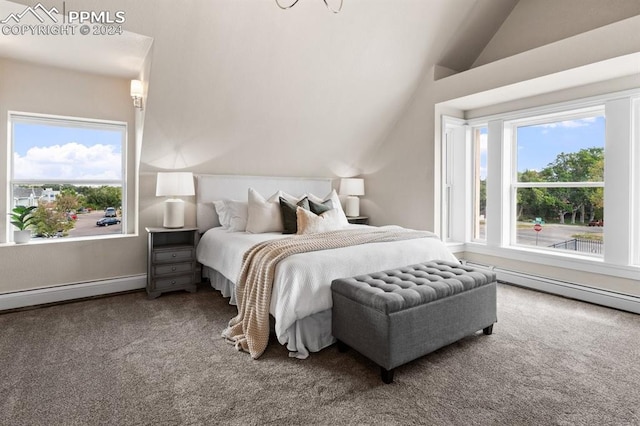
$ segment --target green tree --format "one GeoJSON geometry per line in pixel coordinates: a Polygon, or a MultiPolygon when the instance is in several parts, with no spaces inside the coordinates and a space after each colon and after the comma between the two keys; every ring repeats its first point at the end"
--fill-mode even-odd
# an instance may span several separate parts
{"type": "MultiPolygon", "coordinates": [[[[543,208],[541,199],[542,197],[543,188],[525,188],[517,190],[517,220],[521,220],[525,217],[536,217],[543,208]]],[[[539,173],[535,170],[526,170],[523,172],[518,172],[518,182],[540,182],[541,180],[539,173]]]]}
{"type": "Polygon", "coordinates": [[[485,217],[486,217],[486,204],[487,200],[486,193],[486,179],[482,179],[478,182],[480,183],[479,188],[479,214],[485,217]]]}
{"type": "Polygon", "coordinates": [[[122,192],[120,187],[108,186],[102,186],[100,187],[87,187],[83,189],[86,203],[90,207],[94,209],[103,209],[107,207],[113,207],[118,208],[122,205],[121,194],[122,192]]]}
{"type": "MultiPolygon", "coordinates": [[[[542,170],[540,174],[544,181],[549,182],[595,182],[603,180],[604,172],[604,149],[599,147],[584,148],[575,153],[560,153],[552,163],[542,170]]],[[[590,215],[595,215],[599,198],[601,200],[602,191],[598,191],[599,188],[554,188],[550,192],[555,199],[554,204],[558,218],[562,224],[567,214],[571,214],[571,223],[576,223],[576,217],[580,214],[580,222],[585,223],[585,212],[590,210],[590,215]]]]}
{"type": "Polygon", "coordinates": [[[65,213],[78,208],[79,204],[79,197],[74,188],[70,188],[68,189],[63,189],[60,194],[56,197],[55,206],[57,210],[65,213]]]}

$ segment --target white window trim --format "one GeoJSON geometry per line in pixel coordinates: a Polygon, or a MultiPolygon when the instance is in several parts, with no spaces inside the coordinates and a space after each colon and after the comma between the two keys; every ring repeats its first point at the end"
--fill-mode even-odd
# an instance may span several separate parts
{"type": "Polygon", "coordinates": [[[470,241],[484,243],[486,240],[486,233],[484,238],[476,238],[476,226],[479,226],[479,216],[478,218],[478,223],[476,223],[476,211],[479,215],[480,205],[480,188],[476,186],[475,173],[476,175],[476,167],[481,168],[480,164],[476,165],[476,161],[479,161],[481,154],[481,148],[480,141],[475,140],[475,132],[482,128],[486,128],[486,122],[482,125],[469,126],[470,130],[470,136],[469,141],[471,145],[470,150],[471,155],[470,176],[471,201],[472,205],[470,212],[471,216],[471,236],[470,241]]]}
{"type": "MultiPolygon", "coordinates": [[[[454,125],[478,127],[485,125],[489,128],[488,142],[487,205],[487,216],[486,241],[473,241],[469,238],[449,240],[448,244],[459,247],[462,243],[466,251],[520,261],[531,262],[534,255],[535,261],[546,265],[637,280],[640,270],[640,197],[640,90],[630,90],[584,99],[466,120],[448,121],[454,125]],[[605,167],[605,181],[612,185],[623,185],[615,191],[605,191],[605,206],[622,205],[620,209],[608,208],[604,258],[585,255],[558,253],[551,251],[512,245],[510,239],[512,232],[511,206],[515,201],[515,187],[556,186],[595,187],[602,186],[602,182],[548,183],[514,183],[512,176],[512,134],[504,124],[527,120],[530,124],[532,117],[540,116],[545,121],[554,116],[568,117],[567,112],[575,112],[576,117],[600,109],[605,111],[607,120],[605,149],[607,160],[610,164],[623,163],[622,167],[605,167]],[[501,226],[490,226],[493,217],[497,217],[501,226]],[[622,138],[629,142],[613,144],[613,140],[622,138]]],[[[445,143],[445,124],[449,118],[443,115],[442,137],[441,142],[445,143]]],[[[472,144],[466,142],[466,156],[472,156],[472,144]]],[[[457,223],[453,227],[462,226],[467,228],[473,225],[470,219],[465,224],[457,223]]],[[[446,162],[442,159],[443,174],[446,162]]],[[[472,193],[470,184],[467,192],[472,193]]],[[[443,228],[450,225],[442,223],[443,228]]]]}
{"type": "MultiPolygon", "coordinates": [[[[510,225],[508,230],[509,238],[508,247],[529,247],[525,245],[517,244],[517,189],[524,188],[574,188],[605,187],[604,181],[584,182],[518,182],[517,153],[517,132],[520,127],[530,126],[554,122],[576,120],[597,116],[605,116],[605,107],[598,105],[585,108],[573,109],[569,111],[556,111],[550,114],[536,115],[503,122],[503,131],[510,136],[510,145],[511,155],[508,160],[502,159],[504,161],[510,161],[508,166],[510,171],[510,197],[511,201],[509,214],[510,220],[510,225]]],[[[573,253],[569,256],[582,256],[582,254],[573,253]]]]}
{"type": "MultiPolygon", "coordinates": [[[[81,180],[73,181],[74,185],[100,184],[109,185],[122,185],[122,234],[100,235],[77,237],[69,237],[58,239],[45,239],[36,243],[44,243],[72,241],[123,237],[129,235],[127,231],[128,209],[127,201],[128,163],[128,122],[118,121],[46,114],[17,111],[8,111],[7,118],[7,141],[8,174],[7,179],[7,198],[5,202],[8,210],[10,210],[13,202],[13,185],[27,184],[70,184],[69,180],[49,179],[45,182],[40,179],[13,179],[14,159],[13,124],[17,120],[28,122],[54,123],[58,121],[76,124],[79,128],[86,124],[86,127],[95,128],[102,125],[111,129],[118,127],[122,129],[121,164],[122,180],[103,179],[97,180],[81,180]]],[[[7,232],[4,238],[4,242],[12,242],[13,226],[6,226],[7,232]]]]}

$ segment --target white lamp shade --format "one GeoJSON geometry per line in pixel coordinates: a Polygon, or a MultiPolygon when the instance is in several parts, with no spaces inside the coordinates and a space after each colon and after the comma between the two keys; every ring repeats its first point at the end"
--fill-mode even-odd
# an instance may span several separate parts
{"type": "Polygon", "coordinates": [[[182,196],[191,196],[195,195],[195,190],[194,186],[193,173],[189,172],[159,172],[157,175],[156,196],[167,196],[171,197],[182,196]]]}
{"type": "Polygon", "coordinates": [[[340,187],[339,191],[340,195],[355,196],[361,196],[365,194],[364,189],[364,180],[360,178],[343,178],[341,180],[340,187]]]}
{"type": "Polygon", "coordinates": [[[142,81],[138,80],[131,80],[130,91],[130,95],[133,97],[142,97],[143,95],[143,86],[142,81]]]}

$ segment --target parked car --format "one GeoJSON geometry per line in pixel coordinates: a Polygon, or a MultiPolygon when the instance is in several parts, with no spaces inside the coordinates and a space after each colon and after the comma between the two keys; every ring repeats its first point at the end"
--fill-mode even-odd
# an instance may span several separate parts
{"type": "Polygon", "coordinates": [[[122,221],[121,220],[115,217],[106,217],[97,221],[96,224],[98,226],[108,226],[118,224],[122,221]]]}
{"type": "Polygon", "coordinates": [[[117,213],[115,208],[111,207],[107,207],[105,210],[105,217],[117,217],[117,213]]]}
{"type": "Polygon", "coordinates": [[[597,226],[599,227],[604,226],[603,220],[593,220],[588,223],[588,226],[597,226]]]}

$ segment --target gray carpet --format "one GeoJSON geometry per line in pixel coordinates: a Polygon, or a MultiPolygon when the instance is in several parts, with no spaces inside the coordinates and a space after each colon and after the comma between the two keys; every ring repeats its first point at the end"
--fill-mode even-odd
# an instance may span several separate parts
{"type": "Polygon", "coordinates": [[[479,333],[397,369],[393,385],[382,384],[377,366],[353,351],[341,354],[334,345],[304,360],[290,359],[283,347],[272,341],[265,354],[255,362],[217,337],[235,310],[219,294],[203,286],[196,294],[177,292],[150,301],[141,292],[0,315],[0,425],[73,425],[292,424],[384,424],[525,425],[529,424],[640,425],[640,316],[500,284],[498,290],[498,322],[491,337],[479,333]]]}

